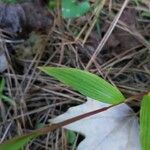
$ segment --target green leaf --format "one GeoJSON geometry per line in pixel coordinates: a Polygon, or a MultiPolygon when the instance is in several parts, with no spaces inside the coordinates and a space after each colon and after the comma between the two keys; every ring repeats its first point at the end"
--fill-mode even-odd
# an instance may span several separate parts
{"type": "Polygon", "coordinates": [[[39,69],[51,76],[55,77],[57,79],[67,85],[71,87],[75,90],[81,93],[86,96],[99,101],[111,104],[116,104],[123,101],[125,99],[121,92],[115,87],[110,84],[101,78],[96,75],[93,74],[86,71],[78,70],[80,69],[70,68],[52,67],[39,67],[39,69]]]}
{"type": "Polygon", "coordinates": [[[48,8],[53,9],[57,7],[57,1],[55,0],[49,0],[47,6],[48,4],[48,8]]]}
{"type": "Polygon", "coordinates": [[[7,96],[3,95],[4,88],[5,86],[5,81],[3,77],[0,81],[0,100],[6,102],[7,102],[11,105],[16,106],[16,104],[12,99],[7,96]]]}
{"type": "Polygon", "coordinates": [[[13,106],[16,106],[15,100],[14,102],[11,98],[7,97],[9,96],[2,95],[1,98],[2,101],[5,102],[6,102],[13,106]]]}
{"type": "Polygon", "coordinates": [[[66,132],[66,136],[68,144],[73,145],[75,141],[76,137],[76,133],[74,131],[68,130],[66,132]]]}
{"type": "Polygon", "coordinates": [[[141,142],[142,150],[149,150],[150,148],[150,93],[146,95],[145,95],[142,100],[140,114],[140,138],[141,142]]]}
{"type": "Polygon", "coordinates": [[[33,138],[37,137],[38,136],[37,133],[33,132],[33,133],[21,136],[14,138],[13,139],[8,141],[3,144],[0,144],[0,150],[21,150],[19,149],[23,148],[24,145],[28,143],[26,142],[28,142],[33,138]]]}
{"type": "Polygon", "coordinates": [[[90,5],[88,1],[89,0],[85,0],[82,2],[78,2],[79,4],[78,3],[77,5],[77,0],[61,0],[62,16],[65,18],[72,18],[79,17],[83,15],[85,13],[90,9],[90,5]]]}
{"type": "Polygon", "coordinates": [[[146,11],[148,12],[144,11],[141,15],[144,17],[150,17],[150,11],[146,11]]]}
{"type": "Polygon", "coordinates": [[[0,81],[0,98],[1,100],[1,96],[2,96],[5,84],[5,81],[3,77],[0,81]]]}

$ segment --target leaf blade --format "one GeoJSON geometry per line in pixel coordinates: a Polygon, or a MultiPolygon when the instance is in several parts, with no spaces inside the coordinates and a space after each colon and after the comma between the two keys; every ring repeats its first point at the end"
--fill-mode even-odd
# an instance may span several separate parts
{"type": "Polygon", "coordinates": [[[62,14],[63,18],[68,19],[70,19],[81,16],[85,13],[90,9],[90,5],[88,1],[86,0],[82,2],[79,3],[81,4],[75,4],[78,3],[74,0],[69,1],[67,0],[62,0],[61,2],[62,10],[62,14]]]}
{"type": "Polygon", "coordinates": [[[7,141],[4,143],[0,144],[0,150],[9,150],[11,146],[11,150],[19,150],[27,143],[33,138],[37,137],[38,135],[38,134],[33,132],[33,133],[20,136],[7,141]]]}
{"type": "Polygon", "coordinates": [[[2,94],[4,89],[5,83],[5,81],[3,77],[0,81],[0,97],[2,94]]]}
{"type": "Polygon", "coordinates": [[[150,146],[150,92],[149,94],[145,95],[142,100],[140,114],[140,138],[141,142],[142,150],[149,150],[150,146]]]}
{"type": "Polygon", "coordinates": [[[93,74],[86,71],[83,71],[79,69],[63,67],[39,67],[40,70],[53,77],[57,79],[67,85],[71,87],[75,90],[88,97],[90,97],[96,100],[100,100],[99,101],[111,104],[116,104],[121,102],[125,99],[121,92],[115,87],[101,78],[96,75],[93,74]]]}

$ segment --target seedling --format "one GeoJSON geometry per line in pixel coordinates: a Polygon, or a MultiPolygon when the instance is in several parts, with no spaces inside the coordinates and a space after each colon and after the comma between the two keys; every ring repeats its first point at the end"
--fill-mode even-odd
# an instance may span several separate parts
{"type": "MultiPolygon", "coordinates": [[[[40,67],[39,69],[49,75],[52,76],[57,79],[76,90],[84,95],[104,103],[113,104],[106,107],[93,111],[71,118],[59,123],[53,124],[49,126],[36,130],[34,132],[17,137],[8,141],[3,144],[0,145],[0,150],[6,150],[12,147],[11,150],[18,150],[21,148],[28,142],[32,139],[35,138],[40,135],[47,134],[47,133],[56,129],[67,125],[74,122],[96,114],[102,112],[119,105],[124,103],[126,99],[125,98],[121,92],[115,87],[110,84],[98,76],[88,72],[77,69],[71,68],[49,67],[40,67]]],[[[150,93],[148,94],[143,94],[140,95],[145,95],[143,98],[141,107],[140,120],[140,130],[141,144],[142,150],[149,150],[150,144],[150,109],[149,110],[150,104],[150,93]]],[[[134,97],[129,99],[131,100],[135,98],[134,97]]]]}

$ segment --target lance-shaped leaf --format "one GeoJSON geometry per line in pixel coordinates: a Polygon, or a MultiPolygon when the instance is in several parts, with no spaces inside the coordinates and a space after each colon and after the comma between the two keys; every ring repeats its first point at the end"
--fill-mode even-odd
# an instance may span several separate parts
{"type": "Polygon", "coordinates": [[[40,67],[38,68],[49,75],[54,77],[60,81],[76,90],[82,94],[86,96],[94,99],[103,102],[111,104],[116,104],[120,102],[123,102],[124,98],[124,97],[120,91],[115,87],[101,78],[94,74],[90,73],[86,71],[83,71],[79,69],[72,68],[68,68],[64,67],[65,68],[59,67],[40,67]]]}
{"type": "Polygon", "coordinates": [[[150,93],[146,95],[143,98],[141,106],[140,115],[140,136],[141,140],[142,150],[149,150],[150,148],[150,93]]]}

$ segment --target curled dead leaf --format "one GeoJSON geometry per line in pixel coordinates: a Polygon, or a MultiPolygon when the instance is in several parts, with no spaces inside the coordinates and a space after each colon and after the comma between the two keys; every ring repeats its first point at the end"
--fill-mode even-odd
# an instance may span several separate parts
{"type": "MultiPolygon", "coordinates": [[[[127,105],[125,104],[121,104],[107,110],[93,116],[88,117],[65,126],[64,128],[78,132],[84,135],[85,139],[81,142],[77,148],[77,150],[87,150],[87,146],[89,150],[137,150],[141,150],[140,146],[139,137],[139,129],[138,120],[131,108],[127,105]]],[[[106,107],[110,105],[88,98],[87,102],[78,106],[70,108],[67,112],[49,121],[52,123],[57,123],[76,116],[83,114],[96,109],[106,107]]]]}

